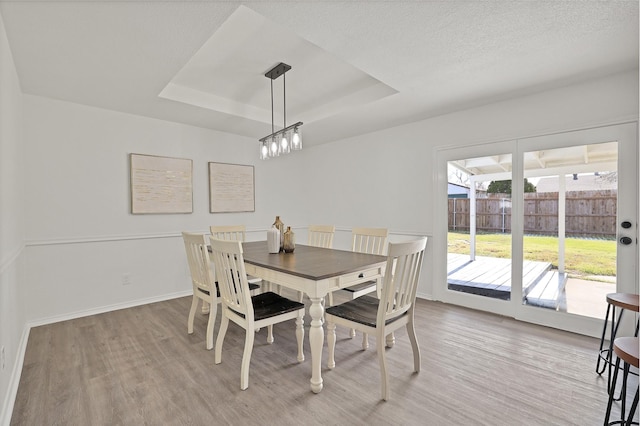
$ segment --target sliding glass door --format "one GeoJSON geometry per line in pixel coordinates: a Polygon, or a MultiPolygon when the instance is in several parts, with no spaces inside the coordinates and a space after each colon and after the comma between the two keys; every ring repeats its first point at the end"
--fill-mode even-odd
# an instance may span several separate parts
{"type": "Polygon", "coordinates": [[[512,230],[512,196],[505,193],[503,185],[511,183],[515,141],[439,151],[437,156],[438,172],[438,209],[436,216],[438,223],[434,231],[435,242],[442,241],[446,243],[434,248],[436,283],[433,294],[437,299],[478,309],[487,310],[510,316],[514,315],[512,304],[514,284],[512,269],[513,237],[512,230]]]}
{"type": "Polygon", "coordinates": [[[606,294],[616,292],[637,293],[638,255],[638,220],[637,129],[635,123],[522,139],[518,144],[519,155],[523,160],[522,169],[525,177],[536,184],[536,193],[521,193],[522,210],[523,254],[525,262],[532,259],[543,261],[549,265],[547,271],[525,288],[523,277],[523,298],[516,316],[526,320],[596,336],[600,332],[606,308],[606,294]]]}
{"type": "Polygon", "coordinates": [[[436,284],[433,296],[443,301],[490,311],[542,324],[596,336],[600,331],[606,305],[605,295],[612,292],[637,292],[637,198],[638,194],[636,124],[632,123],[470,147],[440,150],[437,155],[439,208],[436,217],[436,235],[447,243],[434,248],[436,284]]]}
{"type": "Polygon", "coordinates": [[[510,193],[512,154],[503,154],[474,158],[466,158],[448,161],[448,184],[452,186],[447,198],[448,208],[447,262],[448,266],[447,289],[505,301],[511,300],[511,197],[510,193]]]}

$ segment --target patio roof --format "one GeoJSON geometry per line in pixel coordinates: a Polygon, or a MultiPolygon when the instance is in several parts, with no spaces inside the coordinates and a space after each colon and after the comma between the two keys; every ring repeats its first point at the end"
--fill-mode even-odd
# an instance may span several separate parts
{"type": "MultiPolygon", "coordinates": [[[[525,177],[538,177],[580,173],[605,172],[617,170],[617,159],[618,153],[617,142],[607,142],[598,144],[581,145],[572,147],[526,152],[524,158],[525,177]]],[[[477,181],[484,180],[504,180],[511,179],[512,163],[512,154],[506,154],[451,161],[450,164],[454,167],[471,176],[477,181]]]]}
{"type": "MultiPolygon", "coordinates": [[[[610,190],[617,190],[617,176],[615,173],[607,174],[598,174],[591,173],[587,174],[578,174],[574,177],[569,175],[565,177],[565,187],[567,192],[574,191],[610,190]]],[[[557,176],[545,177],[540,179],[535,184],[536,188],[536,192],[540,193],[549,192],[559,192],[559,182],[557,176]]]]}

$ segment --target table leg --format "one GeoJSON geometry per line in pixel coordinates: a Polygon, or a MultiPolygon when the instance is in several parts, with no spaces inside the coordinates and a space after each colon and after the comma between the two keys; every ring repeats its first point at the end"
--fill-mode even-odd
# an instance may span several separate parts
{"type": "Polygon", "coordinates": [[[321,366],[322,350],[324,339],[324,331],[323,327],[324,309],[322,305],[323,298],[310,298],[312,304],[309,309],[309,313],[312,319],[310,325],[309,338],[311,351],[312,376],[310,381],[311,385],[311,390],[315,393],[320,393],[323,387],[323,380],[321,376],[321,366]]]}
{"type": "Polygon", "coordinates": [[[393,332],[386,336],[386,345],[388,348],[392,348],[394,346],[395,342],[395,337],[393,332]]]}

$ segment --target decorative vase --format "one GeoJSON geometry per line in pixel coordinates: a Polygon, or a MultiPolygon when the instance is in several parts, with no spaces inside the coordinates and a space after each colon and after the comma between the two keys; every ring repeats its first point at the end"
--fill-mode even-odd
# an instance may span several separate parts
{"type": "Polygon", "coordinates": [[[288,225],[287,230],[284,234],[284,240],[283,244],[284,252],[287,253],[291,253],[294,251],[295,247],[295,235],[290,226],[289,227],[288,225]]]}
{"type": "Polygon", "coordinates": [[[279,250],[281,251],[283,250],[284,236],[284,231],[285,231],[284,227],[284,223],[280,220],[280,216],[276,216],[275,222],[272,225],[278,229],[280,233],[280,237],[279,250]]]}
{"type": "Polygon", "coordinates": [[[267,239],[268,253],[278,253],[280,250],[280,231],[273,225],[267,232],[267,239]]]}

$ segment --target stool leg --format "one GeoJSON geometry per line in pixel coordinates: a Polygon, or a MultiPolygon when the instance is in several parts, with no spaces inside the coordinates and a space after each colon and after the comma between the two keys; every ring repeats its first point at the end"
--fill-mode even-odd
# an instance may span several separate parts
{"type": "MultiPolygon", "coordinates": [[[[607,355],[608,367],[608,378],[607,376],[608,385],[607,389],[609,393],[613,393],[616,388],[611,386],[611,372],[613,361],[613,343],[619,326],[624,312],[624,309],[621,308],[617,320],[615,320],[615,306],[612,306],[612,316],[611,333],[610,340],[609,351],[607,355]]],[[[621,400],[619,398],[615,400],[621,400]]]]}
{"type": "Polygon", "coordinates": [[[635,395],[630,411],[628,418],[626,422],[626,426],[629,426],[633,424],[633,418],[635,414],[638,404],[639,395],[639,391],[637,388],[635,395]]]}
{"type": "MultiPolygon", "coordinates": [[[[609,422],[611,411],[612,406],[614,398],[613,392],[608,392],[609,395],[606,413],[604,421],[605,426],[609,425],[609,422]]],[[[617,358],[616,363],[616,367],[614,373],[613,379],[613,383],[614,387],[617,380],[618,373],[619,369],[620,358],[617,358]]]]}
{"type": "Polygon", "coordinates": [[[611,304],[608,304],[604,321],[603,329],[599,347],[598,356],[596,367],[596,372],[599,376],[603,373],[608,363],[604,362],[601,369],[600,367],[601,361],[603,360],[602,356],[605,339],[610,312],[611,308],[611,304]]]}
{"type": "MultiPolygon", "coordinates": [[[[625,362],[623,369],[623,377],[622,388],[620,394],[621,403],[620,424],[625,424],[626,400],[626,393],[627,381],[629,373],[630,365],[625,362]]],[[[614,386],[611,393],[615,392],[615,388],[614,386]]],[[[617,365],[619,361],[619,357],[617,363],[617,365]]]]}

